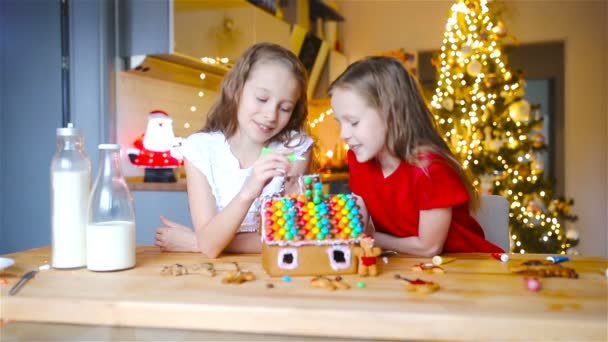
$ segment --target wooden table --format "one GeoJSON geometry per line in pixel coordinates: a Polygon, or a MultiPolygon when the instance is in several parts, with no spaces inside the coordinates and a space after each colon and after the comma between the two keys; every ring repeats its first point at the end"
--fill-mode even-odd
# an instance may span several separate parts
{"type": "Polygon", "coordinates": [[[607,282],[605,274],[608,263],[604,258],[574,256],[564,265],[575,269],[580,275],[579,279],[543,278],[541,292],[529,292],[524,285],[524,277],[510,273],[509,265],[518,264],[527,259],[544,259],[544,255],[512,255],[510,263],[502,263],[485,254],[469,254],[455,255],[456,261],[444,265],[445,274],[414,273],[410,267],[421,262],[429,262],[429,258],[391,257],[386,265],[381,262],[382,274],[375,278],[361,278],[355,275],[344,276],[343,281],[351,285],[352,289],[329,291],[309,286],[311,277],[293,278],[289,283],[280,278],[269,278],[261,268],[259,255],[226,255],[214,260],[208,260],[196,254],[180,253],[162,253],[154,247],[137,247],[137,266],[133,269],[119,272],[97,273],[83,269],[42,271],[15,296],[8,297],[9,288],[28,270],[50,261],[49,248],[41,248],[8,255],[17,263],[0,274],[9,284],[1,287],[1,318],[18,322],[3,324],[4,337],[20,337],[29,324],[82,324],[94,326],[137,327],[225,332],[238,335],[243,333],[376,339],[575,340],[607,340],[607,282]],[[160,274],[163,266],[179,263],[188,267],[206,261],[212,261],[218,269],[229,270],[235,261],[243,268],[255,273],[257,280],[238,285],[222,283],[225,271],[214,277],[202,275],[164,276],[160,274]],[[434,281],[442,286],[438,292],[426,295],[404,291],[405,281],[395,279],[395,274],[434,281]],[[360,280],[365,283],[364,289],[356,286],[360,280]]]}

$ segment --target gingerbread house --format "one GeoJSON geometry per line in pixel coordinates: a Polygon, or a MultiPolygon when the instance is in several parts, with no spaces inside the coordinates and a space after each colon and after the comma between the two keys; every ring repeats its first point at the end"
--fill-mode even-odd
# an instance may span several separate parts
{"type": "Polygon", "coordinates": [[[323,193],[323,186],[319,175],[306,175],[299,178],[303,193],[284,196],[276,196],[265,199],[262,209],[262,264],[267,273],[272,276],[304,276],[352,274],[357,272],[357,259],[352,250],[357,246],[364,229],[359,207],[352,194],[344,194],[330,195],[323,193]]]}

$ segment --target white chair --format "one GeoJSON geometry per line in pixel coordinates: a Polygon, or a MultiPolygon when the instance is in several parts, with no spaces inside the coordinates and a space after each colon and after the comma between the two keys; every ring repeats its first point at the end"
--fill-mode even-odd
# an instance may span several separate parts
{"type": "Polygon", "coordinates": [[[509,203],[504,197],[497,195],[482,195],[480,198],[480,206],[477,212],[473,213],[473,217],[477,220],[483,229],[487,240],[498,246],[507,252],[510,252],[509,219],[509,203]]]}

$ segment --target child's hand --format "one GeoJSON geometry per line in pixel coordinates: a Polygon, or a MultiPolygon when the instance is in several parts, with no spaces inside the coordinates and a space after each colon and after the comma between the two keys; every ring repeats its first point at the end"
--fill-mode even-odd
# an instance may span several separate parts
{"type": "Polygon", "coordinates": [[[287,175],[290,171],[291,165],[287,156],[293,151],[287,150],[274,150],[271,152],[263,155],[253,164],[251,174],[242,189],[241,194],[247,199],[253,200],[261,195],[263,189],[274,177],[287,175]]]}

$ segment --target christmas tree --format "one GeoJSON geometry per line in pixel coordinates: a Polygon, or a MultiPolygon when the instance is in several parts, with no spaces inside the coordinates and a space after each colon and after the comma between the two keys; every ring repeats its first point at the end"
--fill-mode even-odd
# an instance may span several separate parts
{"type": "Polygon", "coordinates": [[[502,48],[503,40],[507,37],[505,26],[499,19],[498,9],[488,7],[486,0],[459,0],[451,8],[442,46],[434,60],[437,70],[437,85],[431,101],[432,109],[440,131],[465,168],[470,171],[474,179],[474,184],[481,194],[498,194],[510,201],[510,231],[512,251],[518,253],[571,253],[579,238],[566,233],[563,221],[577,219],[569,213],[572,199],[554,198],[552,181],[545,178],[544,165],[539,153],[546,149],[544,137],[541,133],[543,118],[537,115],[536,109],[523,99],[525,91],[525,81],[522,74],[510,70],[502,48]]]}

